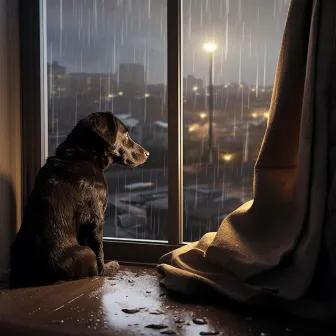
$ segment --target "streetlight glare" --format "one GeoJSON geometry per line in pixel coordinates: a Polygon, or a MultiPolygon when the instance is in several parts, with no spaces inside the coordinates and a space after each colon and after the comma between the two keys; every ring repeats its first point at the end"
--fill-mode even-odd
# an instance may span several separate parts
{"type": "Polygon", "coordinates": [[[229,161],[231,161],[232,157],[232,155],[228,154],[224,156],[224,160],[228,162],[229,161]]]}
{"type": "Polygon", "coordinates": [[[217,44],[213,43],[206,43],[203,45],[203,49],[208,53],[211,53],[215,51],[217,48],[217,44]]]}
{"type": "Polygon", "coordinates": [[[194,124],[192,126],[191,124],[188,128],[188,131],[191,133],[196,131],[199,130],[199,125],[198,124],[194,124]]]}
{"type": "Polygon", "coordinates": [[[222,158],[225,162],[230,162],[232,160],[233,156],[232,154],[224,154],[223,153],[222,158]]]}

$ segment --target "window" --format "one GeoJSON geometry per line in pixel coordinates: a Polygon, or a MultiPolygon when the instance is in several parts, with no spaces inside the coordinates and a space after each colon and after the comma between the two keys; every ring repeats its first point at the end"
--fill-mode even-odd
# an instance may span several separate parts
{"type": "Polygon", "coordinates": [[[21,32],[25,37],[22,43],[23,94],[24,142],[27,193],[32,186],[34,176],[48,154],[52,155],[58,145],[79,119],[95,111],[112,110],[131,130],[130,135],[152,153],[148,162],[141,167],[130,169],[114,166],[106,171],[110,197],[104,227],[106,257],[128,261],[155,262],[159,256],[182,243],[197,240],[206,232],[215,230],[226,215],[252,196],[253,167],[265,130],[277,58],[289,0],[151,0],[66,0],[33,0],[21,2],[21,15],[27,29],[21,32]]]}
{"type": "Polygon", "coordinates": [[[168,131],[166,94],[167,82],[167,13],[166,0],[108,1],[75,1],[47,0],[46,5],[48,93],[48,154],[52,155],[57,147],[80,119],[93,112],[110,110],[129,127],[131,137],[146,148],[152,154],[145,166],[132,169],[114,165],[107,169],[105,175],[109,190],[109,201],[104,226],[105,237],[156,240],[167,240],[166,220],[168,208],[167,167],[168,131]]]}
{"type": "Polygon", "coordinates": [[[289,2],[281,0],[215,0],[207,1],[183,0],[183,93],[184,145],[184,241],[196,241],[208,231],[216,231],[224,218],[243,203],[253,198],[253,169],[266,127],[276,65],[289,2]]]}

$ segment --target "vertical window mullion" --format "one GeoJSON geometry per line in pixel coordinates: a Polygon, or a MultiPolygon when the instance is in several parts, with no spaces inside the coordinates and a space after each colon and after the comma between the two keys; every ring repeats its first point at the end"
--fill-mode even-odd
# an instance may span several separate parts
{"type": "Polygon", "coordinates": [[[40,10],[39,8],[40,16],[40,74],[41,96],[41,166],[43,166],[48,156],[48,87],[47,83],[48,79],[47,68],[47,23],[46,4],[46,0],[40,0],[40,10]]]}
{"type": "Polygon", "coordinates": [[[168,47],[168,113],[168,193],[169,216],[168,227],[168,236],[170,244],[181,244],[183,240],[183,127],[182,104],[182,87],[181,83],[182,65],[181,59],[182,21],[181,8],[182,4],[182,0],[167,0],[167,25],[168,47]]]}

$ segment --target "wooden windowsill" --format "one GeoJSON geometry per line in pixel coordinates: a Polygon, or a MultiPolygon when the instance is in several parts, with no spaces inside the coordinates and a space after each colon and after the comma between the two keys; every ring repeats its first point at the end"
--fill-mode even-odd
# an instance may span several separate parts
{"type": "Polygon", "coordinates": [[[305,322],[280,318],[271,314],[267,316],[249,312],[231,304],[222,299],[215,304],[212,298],[202,304],[194,302],[189,298],[173,297],[169,296],[163,288],[159,286],[159,277],[155,269],[131,266],[122,266],[120,272],[113,278],[100,277],[76,281],[44,287],[21,289],[4,289],[0,291],[0,325],[1,335],[32,335],[36,336],[43,335],[53,336],[66,335],[160,335],[161,330],[154,330],[145,327],[150,324],[163,324],[180,335],[199,335],[201,331],[217,331],[224,335],[274,335],[303,335],[308,327],[309,335],[313,335],[316,327],[316,335],[322,334],[321,327],[309,325],[305,322]],[[205,318],[208,323],[204,325],[198,325],[193,322],[193,318],[205,318]],[[125,313],[121,309],[135,309],[141,308],[139,312],[133,314],[125,313]]]}

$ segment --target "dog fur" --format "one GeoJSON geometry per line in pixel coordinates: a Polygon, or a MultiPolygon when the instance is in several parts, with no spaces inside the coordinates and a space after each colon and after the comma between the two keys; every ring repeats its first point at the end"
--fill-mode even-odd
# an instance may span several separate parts
{"type": "Polygon", "coordinates": [[[79,122],[65,140],[57,149],[55,155],[48,158],[46,163],[40,170],[36,179],[34,188],[28,199],[21,227],[11,248],[11,272],[10,283],[12,287],[22,287],[42,285],[100,275],[105,275],[109,276],[118,269],[118,262],[104,264],[103,241],[103,219],[108,200],[107,184],[104,177],[104,170],[113,163],[134,167],[145,162],[149,156],[148,152],[129,137],[127,128],[119,119],[109,112],[99,112],[90,115],[79,122]]]}

